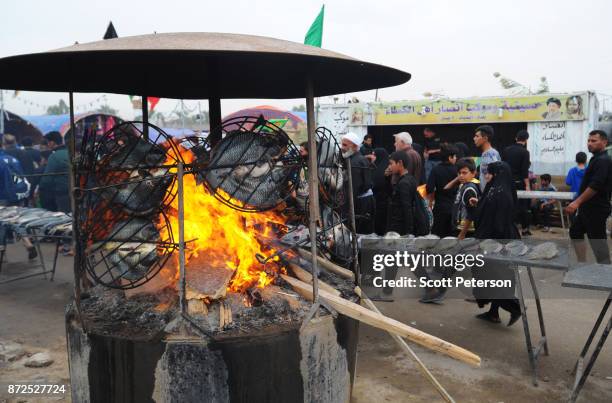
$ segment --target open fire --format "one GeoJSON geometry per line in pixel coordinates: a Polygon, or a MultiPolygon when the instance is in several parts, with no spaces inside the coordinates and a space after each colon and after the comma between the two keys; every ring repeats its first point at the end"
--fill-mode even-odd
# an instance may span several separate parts
{"type": "MultiPolygon", "coordinates": [[[[276,237],[275,231],[284,224],[285,219],[280,213],[273,211],[255,213],[236,210],[221,202],[202,184],[197,182],[195,175],[187,174],[183,178],[184,194],[184,232],[186,243],[186,267],[188,272],[222,267],[232,269],[234,273],[227,287],[227,291],[243,293],[254,287],[262,288],[271,283],[279,272],[284,272],[277,256],[264,266],[256,258],[256,254],[268,257],[275,253],[274,248],[263,243],[262,239],[276,237]],[[197,261],[198,264],[189,264],[197,261]]],[[[178,239],[178,197],[175,197],[165,213],[171,226],[159,225],[161,239],[167,238],[170,227],[174,239],[178,239]]],[[[162,269],[159,276],[169,282],[178,282],[178,257],[176,256],[162,269]]],[[[193,153],[179,145],[177,147],[185,164],[192,164],[194,157],[193,153]]],[[[175,179],[171,186],[170,193],[175,194],[178,183],[175,179]]],[[[172,168],[173,174],[177,168],[172,168]]]]}

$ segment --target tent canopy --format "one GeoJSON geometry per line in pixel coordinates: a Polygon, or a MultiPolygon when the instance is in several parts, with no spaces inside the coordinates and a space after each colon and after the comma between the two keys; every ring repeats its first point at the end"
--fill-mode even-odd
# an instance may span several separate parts
{"type": "Polygon", "coordinates": [[[4,133],[15,135],[19,144],[24,137],[30,137],[34,143],[39,143],[43,137],[43,133],[37,126],[32,124],[28,119],[8,111],[4,109],[4,133]]]}
{"type": "Polygon", "coordinates": [[[312,79],[315,97],[400,85],[410,80],[410,74],[396,69],[362,61],[328,50],[292,42],[265,37],[220,33],[167,33],[117,38],[70,46],[53,51],[0,58],[0,88],[39,91],[61,91],[116,93],[183,99],[238,98],[304,98],[308,77],[312,79]]]}
{"type": "MultiPolygon", "coordinates": [[[[57,131],[64,135],[70,130],[70,114],[62,114],[60,115],[30,115],[22,117],[35,126],[44,134],[53,131],[57,131]]],[[[122,121],[122,119],[116,116],[101,113],[92,112],[86,113],[75,115],[75,123],[84,120],[94,121],[97,125],[101,126],[101,130],[108,129],[107,125],[101,124],[97,121],[99,116],[105,122],[112,118],[111,122],[117,123],[122,121]]]]}

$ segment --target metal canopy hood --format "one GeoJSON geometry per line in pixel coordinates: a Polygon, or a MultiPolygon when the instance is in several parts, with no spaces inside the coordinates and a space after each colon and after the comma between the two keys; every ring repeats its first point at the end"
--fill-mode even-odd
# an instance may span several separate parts
{"type": "Polygon", "coordinates": [[[307,80],[312,79],[315,97],[394,86],[408,82],[410,74],[393,68],[361,61],[329,50],[272,38],[247,35],[219,33],[164,33],[118,38],[75,45],[46,52],[13,56],[0,59],[0,88],[36,91],[66,92],[93,92],[144,95],[180,99],[243,98],[267,98],[280,99],[304,97],[307,80]]]}

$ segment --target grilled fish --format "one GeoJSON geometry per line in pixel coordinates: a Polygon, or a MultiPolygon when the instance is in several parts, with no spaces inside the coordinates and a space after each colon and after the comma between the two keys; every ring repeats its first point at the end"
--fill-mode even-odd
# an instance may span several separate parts
{"type": "Polygon", "coordinates": [[[150,143],[136,136],[123,136],[121,142],[117,143],[115,147],[110,148],[109,154],[102,156],[96,175],[97,185],[106,186],[113,185],[105,188],[101,191],[102,197],[109,201],[121,205],[126,212],[135,215],[147,215],[160,208],[169,186],[172,182],[172,177],[166,176],[169,172],[169,168],[160,168],[164,163],[167,157],[165,149],[159,145],[150,143]]]}
{"type": "Polygon", "coordinates": [[[152,222],[141,218],[133,218],[127,221],[121,221],[116,224],[106,242],[96,242],[88,251],[88,258],[95,268],[104,259],[111,263],[111,269],[115,277],[120,277],[127,280],[136,281],[146,276],[149,271],[158,260],[157,244],[160,240],[160,234],[152,222]]]}
{"type": "Polygon", "coordinates": [[[216,193],[219,188],[232,198],[241,201],[245,206],[263,209],[269,209],[279,204],[286,195],[289,180],[295,176],[299,167],[284,163],[284,159],[288,145],[287,140],[279,136],[272,136],[259,133],[240,131],[229,132],[213,149],[208,172],[204,176],[205,180],[216,193]]]}

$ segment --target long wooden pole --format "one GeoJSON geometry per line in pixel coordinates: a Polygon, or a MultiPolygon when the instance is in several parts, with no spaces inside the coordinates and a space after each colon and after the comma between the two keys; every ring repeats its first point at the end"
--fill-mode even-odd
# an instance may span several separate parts
{"type": "Polygon", "coordinates": [[[148,99],[147,95],[143,95],[141,104],[142,110],[143,133],[143,136],[145,140],[149,140],[148,121],[148,99]]]}
{"type": "Polygon", "coordinates": [[[76,159],[76,128],[74,114],[74,99],[73,92],[69,91],[69,98],[70,134],[72,134],[69,145],[67,144],[69,159],[68,169],[69,173],[70,200],[72,215],[72,227],[73,241],[75,249],[75,254],[73,262],[74,284],[74,292],[76,311],[80,322],[85,330],[85,325],[82,320],[81,309],[81,282],[86,283],[81,273],[84,269],[82,265],[81,252],[81,242],[80,225],[78,220],[79,216],[77,201],[76,188],[79,184],[77,182],[78,173],[75,169],[76,159]]]}
{"type": "MultiPolygon", "coordinates": [[[[355,277],[354,273],[351,271],[335,264],[329,261],[322,257],[317,256],[317,260],[320,265],[328,271],[338,275],[343,278],[348,279],[354,281],[355,277]]],[[[295,248],[299,255],[305,259],[312,259],[312,255],[309,251],[299,248],[295,248]]]]}
{"type": "Polygon", "coordinates": [[[310,251],[312,255],[311,260],[313,280],[312,284],[313,300],[316,306],[318,302],[318,269],[316,236],[317,228],[317,218],[319,215],[318,175],[317,146],[315,132],[314,105],[314,89],[312,79],[309,79],[306,86],[306,104],[307,120],[308,142],[309,146],[308,161],[309,209],[309,233],[311,246],[310,251]]]}
{"type": "MultiPolygon", "coordinates": [[[[416,329],[379,313],[373,312],[357,304],[334,295],[323,290],[319,290],[319,297],[340,313],[367,324],[406,338],[422,346],[431,350],[436,351],[476,367],[480,366],[481,360],[479,356],[463,348],[416,329]]],[[[303,282],[295,278],[285,275],[280,276],[286,281],[299,293],[307,299],[313,300],[312,289],[309,284],[303,282]]]]}
{"type": "MultiPolygon", "coordinates": [[[[451,403],[455,403],[455,401],[434,376],[407,343],[399,336],[391,332],[387,332],[396,342],[403,351],[411,358],[415,361],[418,367],[424,375],[434,387],[445,401],[451,403]]],[[[355,289],[355,293],[359,296],[369,309],[377,313],[381,313],[376,306],[362,291],[358,285],[355,289]]]]}

